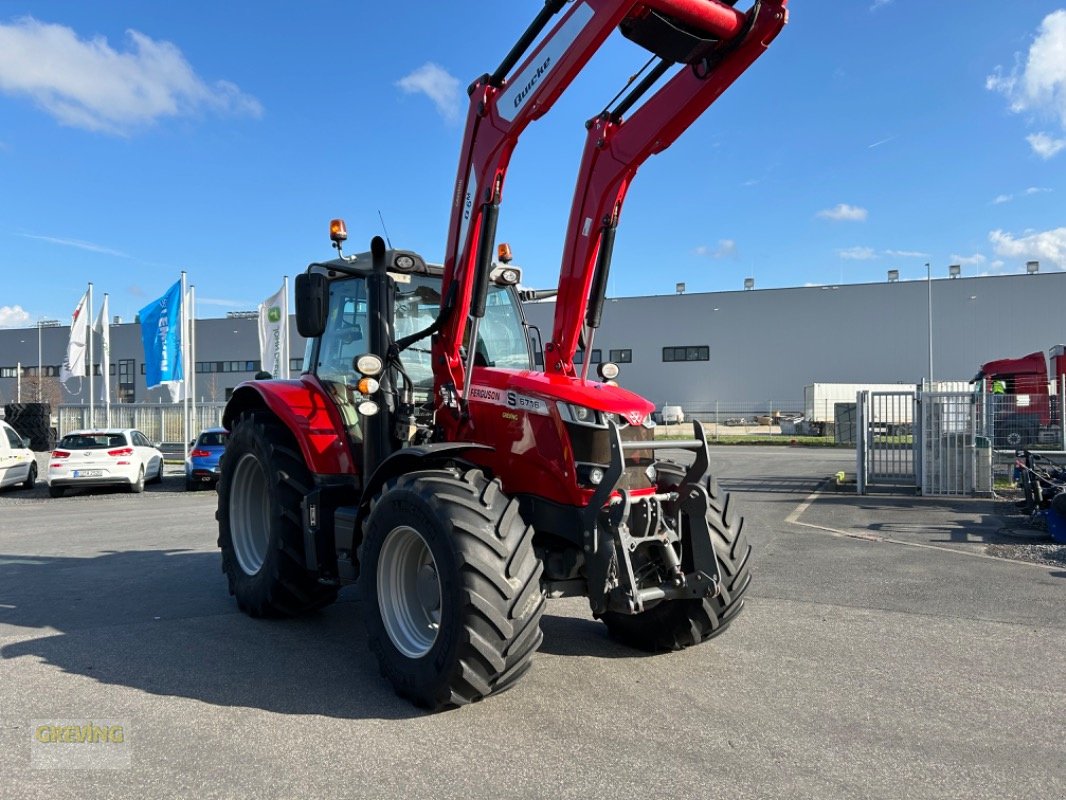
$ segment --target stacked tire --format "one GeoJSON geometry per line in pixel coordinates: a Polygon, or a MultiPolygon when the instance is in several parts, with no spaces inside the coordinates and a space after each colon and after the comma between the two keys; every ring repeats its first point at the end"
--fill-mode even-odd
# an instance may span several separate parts
{"type": "Polygon", "coordinates": [[[54,448],[56,443],[56,437],[51,425],[51,408],[49,403],[13,403],[5,405],[5,421],[12,426],[19,435],[30,439],[30,449],[39,452],[48,451],[54,448]]]}

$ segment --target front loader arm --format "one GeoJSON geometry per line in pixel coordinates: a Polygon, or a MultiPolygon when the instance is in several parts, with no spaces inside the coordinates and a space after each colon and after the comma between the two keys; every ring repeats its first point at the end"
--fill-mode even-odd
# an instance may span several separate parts
{"type": "Polygon", "coordinates": [[[531,122],[545,114],[622,19],[632,2],[613,0],[581,0],[573,4],[563,0],[549,0],[539,15],[494,74],[481,76],[469,88],[470,103],[459,162],[447,242],[442,289],[444,323],[433,344],[436,386],[452,388],[453,392],[464,390],[469,364],[463,365],[460,353],[473,298],[477,296],[477,282],[486,280],[495,236],[496,220],[508,163],[520,135],[531,122]],[[513,67],[554,15],[570,4],[570,8],[517,69],[513,67]]]}
{"type": "Polygon", "coordinates": [[[497,216],[509,160],[519,137],[529,123],[545,114],[615,28],[623,21],[657,11],[670,14],[686,24],[707,26],[721,36],[735,36],[745,23],[745,15],[716,0],[547,0],[543,9],[494,74],[481,76],[469,87],[470,102],[457,174],[444,265],[442,292],[442,322],[433,345],[433,365],[438,392],[437,401],[456,407],[473,365],[473,346],[464,365],[460,354],[469,317],[475,326],[484,312],[484,288],[492,258],[497,216]],[[555,15],[567,8],[565,13],[516,69],[515,65],[555,15]]]}
{"type": "MultiPolygon", "coordinates": [[[[615,234],[626,192],[639,166],[651,156],[667,149],[767,48],[787,21],[786,0],[758,0],[745,17],[743,25],[732,39],[723,39],[702,63],[685,66],[627,119],[622,119],[625,112],[672,64],[663,61],[614,111],[605,112],[590,121],[565,240],[552,336],[545,348],[545,368],[547,372],[575,376],[574,356],[585,330],[588,334],[587,350],[591,351],[591,338],[600,321],[615,234]]],[[[584,358],[585,372],[592,358],[584,358]]]]}

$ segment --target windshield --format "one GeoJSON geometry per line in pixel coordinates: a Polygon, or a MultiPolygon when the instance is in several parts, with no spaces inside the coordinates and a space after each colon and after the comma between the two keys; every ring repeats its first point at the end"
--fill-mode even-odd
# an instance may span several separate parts
{"type": "Polygon", "coordinates": [[[201,434],[198,442],[198,446],[205,447],[225,447],[228,434],[222,430],[218,432],[206,432],[201,434]]]}
{"type": "Polygon", "coordinates": [[[58,444],[58,448],[70,450],[86,449],[85,450],[124,446],[127,442],[124,434],[118,433],[84,433],[64,436],[58,444]]]}
{"type": "MultiPolygon", "coordinates": [[[[345,384],[354,381],[352,358],[367,352],[369,343],[367,337],[369,329],[365,281],[359,277],[334,281],[330,288],[330,304],[326,330],[320,340],[315,363],[316,373],[322,380],[345,384]]],[[[506,287],[491,284],[488,292],[485,315],[480,324],[475,364],[515,369],[531,369],[531,362],[515,294],[506,287]]],[[[419,274],[395,275],[396,289],[393,337],[399,339],[429,327],[439,315],[441,280],[439,276],[419,274]]],[[[414,343],[401,353],[401,361],[416,392],[431,392],[433,383],[429,338],[414,343]]]]}

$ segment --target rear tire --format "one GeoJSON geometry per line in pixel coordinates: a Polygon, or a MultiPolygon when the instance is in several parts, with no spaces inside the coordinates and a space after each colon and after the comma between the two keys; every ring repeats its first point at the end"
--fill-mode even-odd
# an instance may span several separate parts
{"type": "Polygon", "coordinates": [[[24,489],[31,490],[35,487],[38,472],[36,463],[31,463],[27,477],[22,486],[24,489]]]}
{"type": "MultiPolygon", "coordinates": [[[[719,488],[716,480],[708,474],[701,479],[710,499],[707,518],[721,574],[721,591],[717,597],[699,599],[664,601],[640,614],[630,615],[607,611],[602,617],[612,637],[625,644],[649,652],[681,649],[698,644],[722,633],[741,611],[744,604],[743,596],[750,583],[750,547],[743,529],[743,519],[732,511],[729,494],[719,488]]],[[[659,491],[668,491],[679,485],[685,475],[685,468],[669,462],[657,462],[659,491]]],[[[692,567],[685,559],[691,548],[686,544],[690,534],[686,521],[682,518],[683,567],[688,571],[692,567]]]]}
{"type": "Polygon", "coordinates": [[[143,493],[145,486],[145,471],[143,466],[140,467],[137,480],[129,485],[128,491],[132,493],[143,493]]]}
{"type": "Polygon", "coordinates": [[[164,464],[161,458],[156,475],[148,482],[154,484],[161,484],[163,479],[164,469],[164,464]]]}
{"type": "Polygon", "coordinates": [[[512,687],[527,671],[543,637],[539,626],[545,600],[540,584],[542,566],[533,549],[533,530],[519,516],[518,501],[505,495],[498,480],[487,480],[479,469],[460,474],[443,470],[409,473],[391,481],[375,499],[360,552],[359,598],[371,649],[376,653],[382,672],[399,695],[430,711],[470,703],[512,687]]]}
{"type": "Polygon", "coordinates": [[[292,434],[269,413],[249,411],[240,416],[231,434],[219,484],[219,502],[217,515],[223,571],[227,577],[230,594],[234,596],[240,609],[253,617],[293,616],[326,606],[336,600],[337,586],[320,584],[316,576],[305,568],[300,500],[313,488],[313,478],[300,453],[292,434]]]}

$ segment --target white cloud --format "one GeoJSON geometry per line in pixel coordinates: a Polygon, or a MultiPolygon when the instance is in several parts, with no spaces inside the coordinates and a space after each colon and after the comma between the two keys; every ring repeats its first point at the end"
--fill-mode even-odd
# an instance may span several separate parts
{"type": "Polygon", "coordinates": [[[433,102],[438,112],[445,121],[454,123],[460,119],[463,102],[460,81],[438,65],[428,62],[395,83],[398,87],[408,94],[424,94],[433,102]]]}
{"type": "Polygon", "coordinates": [[[157,41],[137,31],[127,30],[129,48],[123,53],[112,48],[104,37],[81,39],[70,27],[40,22],[29,16],[8,24],[0,24],[0,93],[27,96],[62,124],[94,131],[125,136],[162,118],[192,114],[203,110],[259,117],[262,113],[261,103],[229,81],[218,81],[210,85],[197,75],[177,46],[167,41],[157,41]]]}
{"type": "Polygon", "coordinates": [[[893,2],[893,0],[873,0],[873,1],[870,7],[870,11],[876,11],[881,8],[885,7],[893,2]]]}
{"type": "Polygon", "coordinates": [[[1024,235],[1017,237],[1012,234],[998,229],[990,232],[989,238],[997,256],[1021,261],[1034,260],[1053,264],[1062,269],[1066,269],[1066,226],[1042,232],[1026,231],[1024,235]]]}
{"type": "MultiPolygon", "coordinates": [[[[1014,69],[1007,73],[999,66],[986,80],[986,88],[1003,94],[1009,101],[1011,111],[1016,113],[1029,112],[1037,117],[1056,119],[1066,130],[1066,9],[1061,9],[1046,15],[1026,56],[1016,53],[1014,69]]],[[[1043,133],[1037,133],[1027,138],[1036,154],[1048,159],[1066,147],[1066,142],[1043,133]]]]}
{"type": "Polygon", "coordinates": [[[730,257],[735,257],[737,254],[737,245],[735,241],[730,239],[720,239],[714,248],[707,245],[700,245],[693,249],[694,254],[698,256],[719,259],[730,257]]]}
{"type": "Polygon", "coordinates": [[[857,246],[837,251],[840,258],[848,260],[870,260],[878,257],[873,248],[862,246],[857,246]]]}
{"type": "Polygon", "coordinates": [[[16,234],[22,237],[80,249],[101,254],[124,258],[132,258],[129,255],[120,251],[87,241],[62,238],[44,235],[30,234],[16,234]]]}
{"type": "MultiPolygon", "coordinates": [[[[1029,187],[1019,194],[1029,196],[1039,194],[1052,192],[1052,189],[1044,187],[1029,187]]],[[[1015,199],[1016,194],[998,194],[991,202],[995,205],[1011,202],[1015,199]]]]}
{"type": "Polygon", "coordinates": [[[963,256],[955,254],[950,256],[950,263],[954,264],[958,264],[962,266],[978,266],[982,264],[986,261],[986,257],[978,252],[970,256],[963,256]]]}
{"type": "Polygon", "coordinates": [[[246,308],[251,309],[257,304],[247,301],[221,298],[197,297],[196,300],[197,304],[234,308],[246,308]]]}
{"type": "Polygon", "coordinates": [[[819,211],[816,216],[833,221],[866,221],[868,214],[867,209],[842,203],[832,208],[819,211]]]}
{"type": "Polygon", "coordinates": [[[1026,139],[1035,154],[1044,159],[1050,159],[1066,148],[1066,139],[1059,138],[1055,138],[1043,132],[1028,135],[1026,139]]]}
{"type": "Polygon", "coordinates": [[[900,258],[918,258],[929,259],[931,256],[927,253],[919,251],[899,250],[886,250],[884,255],[900,258]]]}
{"type": "Polygon", "coordinates": [[[12,306],[0,306],[0,328],[17,327],[24,325],[30,320],[30,314],[23,309],[19,304],[12,306]]]}

